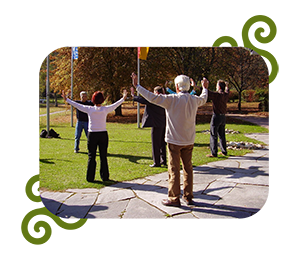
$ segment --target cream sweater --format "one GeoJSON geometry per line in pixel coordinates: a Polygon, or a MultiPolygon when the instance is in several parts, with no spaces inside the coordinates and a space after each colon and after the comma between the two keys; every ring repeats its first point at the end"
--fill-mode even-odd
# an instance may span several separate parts
{"type": "Polygon", "coordinates": [[[107,131],[106,128],[106,122],[107,114],[113,111],[114,110],[124,102],[124,99],[122,98],[113,104],[112,104],[108,106],[99,106],[101,107],[83,105],[75,102],[67,98],[67,102],[79,110],[88,114],[89,124],[88,132],[96,132],[107,131]]]}
{"type": "Polygon", "coordinates": [[[207,102],[208,91],[204,87],[201,96],[191,95],[188,93],[181,92],[177,94],[163,95],[156,95],[148,91],[144,88],[138,84],[137,91],[150,102],[161,106],[166,109],[166,117],[167,121],[166,126],[165,141],[168,143],[177,145],[182,146],[190,145],[194,144],[195,136],[195,129],[196,115],[198,107],[203,105],[207,102]]]}

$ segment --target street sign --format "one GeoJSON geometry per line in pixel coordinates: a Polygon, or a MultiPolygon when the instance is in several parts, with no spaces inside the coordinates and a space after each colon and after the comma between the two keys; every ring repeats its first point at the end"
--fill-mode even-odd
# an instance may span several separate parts
{"type": "Polygon", "coordinates": [[[78,47],[72,47],[72,53],[73,59],[78,59],[78,47]]]}

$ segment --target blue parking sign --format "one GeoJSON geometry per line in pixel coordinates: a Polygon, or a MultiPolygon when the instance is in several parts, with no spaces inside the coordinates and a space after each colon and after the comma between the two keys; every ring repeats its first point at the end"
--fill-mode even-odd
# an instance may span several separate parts
{"type": "Polygon", "coordinates": [[[72,47],[72,53],[73,59],[78,59],[78,47],[72,47]]]}

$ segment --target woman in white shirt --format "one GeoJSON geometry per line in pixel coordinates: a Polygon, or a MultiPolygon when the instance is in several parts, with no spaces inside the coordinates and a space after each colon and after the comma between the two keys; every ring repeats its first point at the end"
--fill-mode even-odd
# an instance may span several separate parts
{"type": "Polygon", "coordinates": [[[103,181],[109,181],[109,170],[107,160],[108,134],[106,128],[106,122],[107,114],[114,110],[124,102],[127,96],[127,92],[125,89],[123,92],[123,97],[118,101],[110,105],[106,106],[101,105],[105,100],[102,92],[98,91],[93,94],[92,99],[94,106],[83,105],[70,100],[65,94],[62,90],[62,96],[66,102],[83,112],[88,114],[89,123],[88,134],[88,162],[87,173],[86,178],[88,182],[93,182],[95,178],[96,162],[96,157],[97,147],[99,147],[100,159],[101,163],[100,172],[100,176],[103,181]]]}

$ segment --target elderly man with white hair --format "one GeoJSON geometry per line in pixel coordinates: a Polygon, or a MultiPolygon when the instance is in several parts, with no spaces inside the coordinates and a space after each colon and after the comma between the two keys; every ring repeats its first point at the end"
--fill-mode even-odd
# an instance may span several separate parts
{"type": "Polygon", "coordinates": [[[169,206],[173,206],[180,207],[180,158],[183,166],[183,195],[182,199],[189,205],[193,205],[193,177],[192,154],[195,137],[195,125],[197,109],[206,103],[208,94],[208,80],[204,78],[201,82],[203,88],[200,96],[190,95],[188,92],[190,88],[190,78],[184,75],[180,75],[175,78],[176,94],[166,95],[156,95],[148,91],[140,85],[137,85],[137,77],[135,73],[131,74],[133,85],[142,96],[151,103],[156,104],[166,109],[166,117],[167,121],[166,126],[165,140],[168,145],[168,166],[169,178],[168,199],[163,199],[162,204],[169,206]]]}

